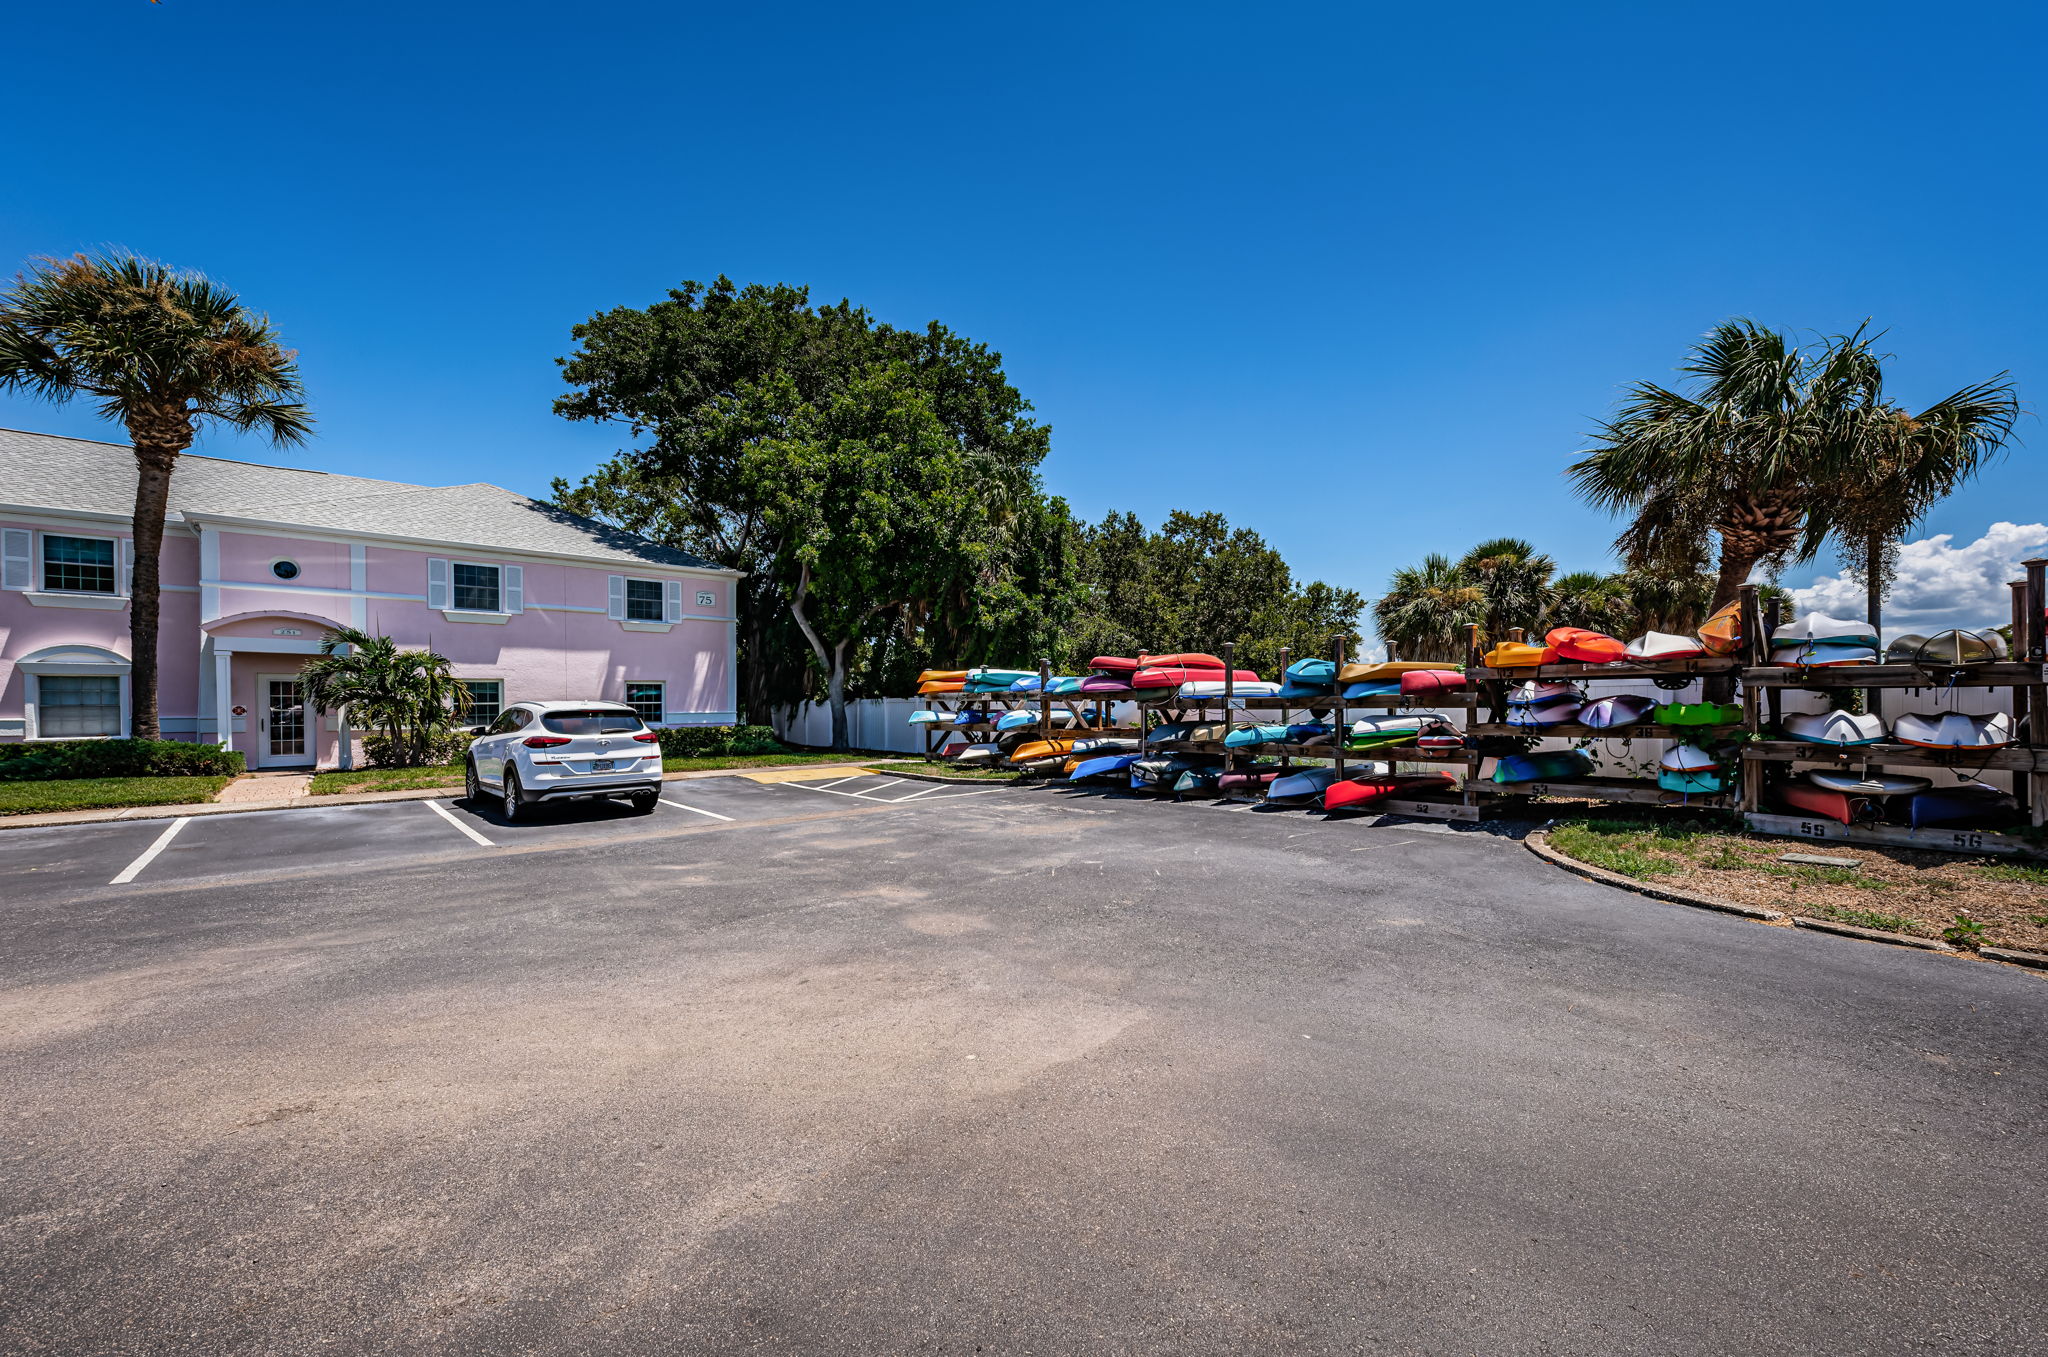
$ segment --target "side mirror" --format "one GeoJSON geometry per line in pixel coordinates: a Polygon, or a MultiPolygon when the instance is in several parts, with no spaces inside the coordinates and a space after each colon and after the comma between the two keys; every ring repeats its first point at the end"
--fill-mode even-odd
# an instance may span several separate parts
{"type": "Polygon", "coordinates": [[[488,732],[489,726],[477,725],[464,728],[462,733],[473,738],[481,736],[488,732]]]}

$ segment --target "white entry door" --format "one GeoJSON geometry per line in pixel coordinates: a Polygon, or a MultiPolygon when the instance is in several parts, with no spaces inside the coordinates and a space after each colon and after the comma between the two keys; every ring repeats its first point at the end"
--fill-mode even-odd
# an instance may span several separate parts
{"type": "Polygon", "coordinates": [[[316,729],[301,679],[295,675],[258,674],[257,679],[257,721],[254,767],[309,766],[315,762],[316,729]]]}

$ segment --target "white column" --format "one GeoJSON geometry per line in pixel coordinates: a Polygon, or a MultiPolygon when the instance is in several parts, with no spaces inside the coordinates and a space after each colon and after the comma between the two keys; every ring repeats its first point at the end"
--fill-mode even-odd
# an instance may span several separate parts
{"type": "Polygon", "coordinates": [[[233,749],[231,678],[232,652],[221,648],[217,640],[214,658],[214,687],[216,730],[220,746],[225,749],[233,749]]]}

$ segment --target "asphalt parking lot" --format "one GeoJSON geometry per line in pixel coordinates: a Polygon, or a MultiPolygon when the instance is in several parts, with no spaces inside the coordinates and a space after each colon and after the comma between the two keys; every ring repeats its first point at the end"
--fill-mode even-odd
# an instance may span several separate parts
{"type": "Polygon", "coordinates": [[[1041,789],[943,787],[878,777],[771,784],[734,777],[671,783],[654,815],[571,808],[527,825],[445,800],[0,832],[1,1352],[74,1353],[531,1353],[816,1352],[2015,1353],[2048,1347],[2048,1299],[2040,1285],[2048,982],[2013,969],[1850,942],[1667,906],[1570,877],[1493,835],[1041,789]]]}

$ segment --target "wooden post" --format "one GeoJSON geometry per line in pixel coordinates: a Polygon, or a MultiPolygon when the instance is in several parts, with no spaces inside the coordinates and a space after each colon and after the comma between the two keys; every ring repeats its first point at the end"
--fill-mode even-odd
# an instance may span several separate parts
{"type": "Polygon", "coordinates": [[[1040,681],[1039,696],[1040,719],[1039,724],[1041,741],[1053,739],[1051,718],[1052,702],[1049,692],[1050,672],[1049,657],[1041,657],[1038,664],[1040,681]]]}
{"type": "MultiPolygon", "coordinates": [[[[1333,714],[1333,750],[1335,758],[1335,771],[1337,780],[1344,780],[1346,775],[1345,762],[1345,713],[1341,705],[1333,714]]],[[[1347,638],[1341,634],[1332,638],[1332,656],[1335,672],[1340,672],[1346,662],[1347,638]]]]}
{"type": "MultiPolygon", "coordinates": [[[[1769,723],[1774,730],[1779,729],[1782,717],[1782,689],[1773,685],[1767,690],[1766,700],[1769,723]]],[[[1767,601],[1764,607],[1764,618],[1766,629],[1773,632],[1778,625],[1782,612],[1781,600],[1774,597],[1767,601]]]]}
{"type": "MultiPolygon", "coordinates": [[[[1479,695],[1477,680],[1468,677],[1463,693],[1465,702],[1467,722],[1466,727],[1467,749],[1465,786],[1462,790],[1463,805],[1476,806],[1478,798],[1477,788],[1484,759],[1478,751],[1478,737],[1472,734],[1473,727],[1478,723],[1479,695]]],[[[1468,623],[1467,630],[1468,667],[1481,667],[1482,657],[1478,642],[1478,625],[1468,623]]]]}
{"type": "MultiPolygon", "coordinates": [[[[1766,624],[1757,585],[1743,584],[1739,591],[1744,639],[1745,666],[1756,666],[1766,662],[1760,657],[1768,654],[1766,624]]],[[[1764,769],[1760,761],[1744,759],[1738,765],[1738,808],[1748,813],[1760,808],[1764,769]]],[[[1759,689],[1755,684],[1741,684],[1744,729],[1752,735],[1759,734],[1759,689]]]]}
{"type": "Polygon", "coordinates": [[[2039,663],[2048,662],[2048,618],[2044,618],[2044,608],[2048,608],[2048,559],[2034,558],[2022,562],[2026,572],[2027,591],[2026,644],[2025,658],[2028,662],[2039,663]]]}
{"type": "MultiPolygon", "coordinates": [[[[2024,732],[2025,746],[2038,750],[2048,745],[2048,735],[2037,727],[2048,718],[2048,697],[2039,685],[2016,685],[2010,690],[2013,718],[2016,728],[2024,732]]],[[[2013,643],[2010,649],[2012,659],[2019,659],[2028,648],[2030,626],[2039,622],[2032,579],[2023,579],[2009,583],[2013,643]]],[[[2048,775],[2036,772],[2013,775],[2012,784],[2017,805],[2028,813],[2031,824],[2039,826],[2048,818],[2048,775]]]]}

